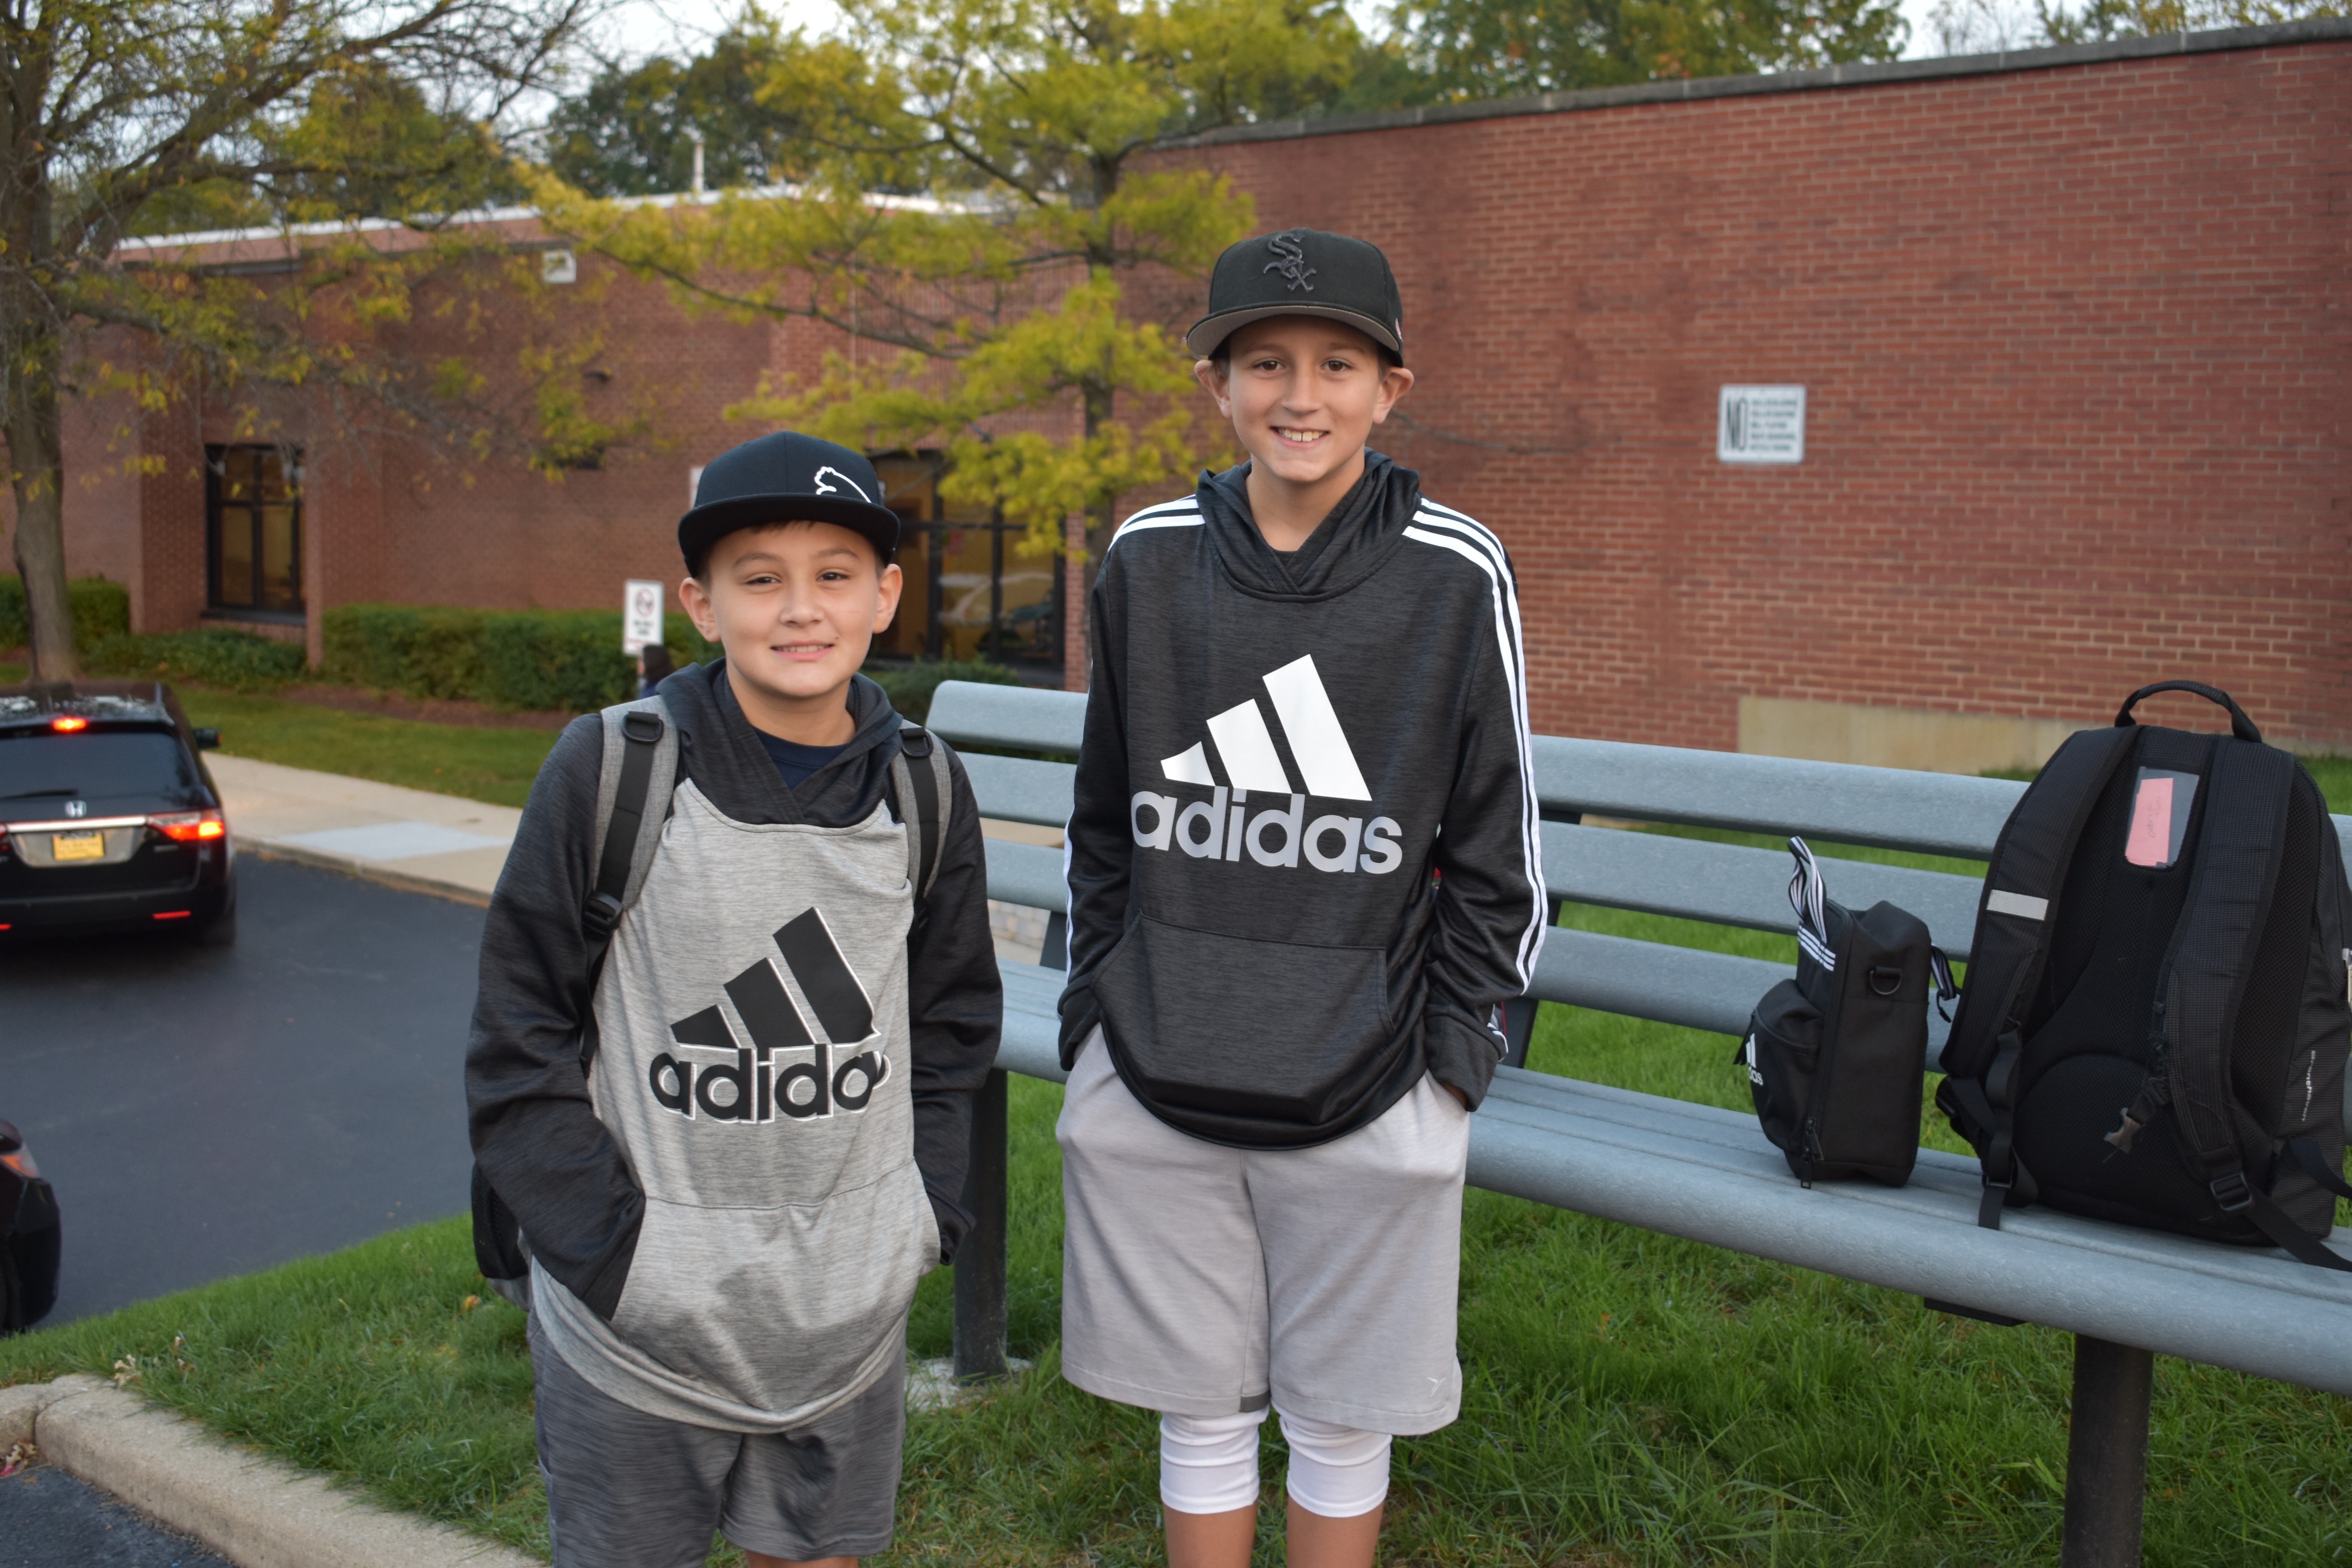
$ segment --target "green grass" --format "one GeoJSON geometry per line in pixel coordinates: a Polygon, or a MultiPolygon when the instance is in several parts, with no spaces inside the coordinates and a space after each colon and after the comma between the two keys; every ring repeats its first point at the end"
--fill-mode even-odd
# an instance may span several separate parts
{"type": "MultiPolygon", "coordinates": [[[[173,686],[193,724],[220,729],[223,754],[348,775],[515,807],[521,805],[558,732],[547,730],[440,724],[353,712],[258,693],[243,693],[182,682],[173,686]]],[[[24,666],[0,664],[0,685],[25,679],[24,666]]]]}
{"type": "Polygon", "coordinates": [[[244,694],[190,686],[177,689],[193,724],[219,728],[225,754],[391,783],[509,806],[520,806],[558,732],[550,730],[448,725],[357,713],[258,694],[244,694]]]}

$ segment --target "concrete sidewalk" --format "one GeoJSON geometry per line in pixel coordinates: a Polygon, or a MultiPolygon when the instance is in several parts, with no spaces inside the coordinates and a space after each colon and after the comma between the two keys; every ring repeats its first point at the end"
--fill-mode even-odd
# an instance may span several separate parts
{"type": "Polygon", "coordinates": [[[207,757],[236,843],[257,853],[312,863],[402,887],[486,905],[520,820],[520,810],[428,792],[215,752],[207,757]]]}
{"type": "MultiPolygon", "coordinates": [[[[269,857],[294,859],[413,890],[487,905],[522,816],[520,810],[434,793],[214,752],[206,762],[222,793],[232,836],[241,848],[269,857]]],[[[1036,963],[1045,927],[1045,912],[991,901],[991,922],[1000,957],[1036,963]]],[[[1060,847],[1063,834],[1055,829],[983,818],[983,832],[992,837],[1060,847]]]]}

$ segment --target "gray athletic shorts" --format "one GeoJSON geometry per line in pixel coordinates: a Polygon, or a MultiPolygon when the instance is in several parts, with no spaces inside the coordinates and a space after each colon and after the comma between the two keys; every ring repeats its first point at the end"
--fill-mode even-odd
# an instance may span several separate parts
{"type": "Polygon", "coordinates": [[[1297,1151],[1243,1151],[1192,1138],[1152,1117],[1116,1076],[1098,1029],[1080,1049],[1059,1120],[1066,1208],[1063,1375],[1102,1398],[1179,1415],[1208,1417],[1265,1407],[1372,1432],[1406,1436],[1435,1431],[1456,1417],[1462,1384],[1455,1352],[1461,1214],[1469,1113],[1428,1076],[1377,1121],[1332,1142],[1297,1151]]]}
{"type": "Polygon", "coordinates": [[[534,1322],[530,1338],[535,1382],[535,1424],[556,1568],[703,1568],[715,1529],[740,1548],[793,1560],[880,1554],[891,1545],[905,1426],[904,1360],[857,1397],[801,1429],[773,1435],[748,1434],[697,1426],[639,1412],[595,1389],[546,1346],[534,1322]]]}

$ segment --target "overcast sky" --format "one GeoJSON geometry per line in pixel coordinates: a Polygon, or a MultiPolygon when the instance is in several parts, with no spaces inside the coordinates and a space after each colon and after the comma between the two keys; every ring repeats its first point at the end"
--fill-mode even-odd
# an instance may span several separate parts
{"type": "MultiPolygon", "coordinates": [[[[683,58],[697,53],[740,9],[736,0],[622,0],[603,28],[603,52],[637,60],[659,53],[683,58]]],[[[771,0],[769,10],[787,21],[818,32],[837,13],[832,0],[771,0]]],[[[1933,52],[1935,33],[1927,16],[1935,0],[1903,0],[1903,9],[1912,26],[1907,55],[1914,58],[1933,52]]],[[[1384,32],[1385,0],[1349,0],[1350,9],[1369,33],[1384,32]]]]}

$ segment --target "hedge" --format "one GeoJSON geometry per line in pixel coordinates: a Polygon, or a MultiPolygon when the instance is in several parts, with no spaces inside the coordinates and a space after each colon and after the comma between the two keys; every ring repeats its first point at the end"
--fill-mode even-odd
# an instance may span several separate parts
{"type": "MultiPolygon", "coordinates": [[[[129,600],[126,587],[98,575],[68,580],[69,606],[77,650],[88,651],[106,637],[129,632],[129,600]]],[[[0,649],[12,649],[26,646],[29,638],[26,597],[21,579],[15,575],[0,575],[0,649]]]]}
{"type": "MultiPolygon", "coordinates": [[[[446,606],[358,604],[331,607],[321,617],[325,679],[423,698],[468,699],[509,709],[588,711],[635,695],[635,661],[620,652],[621,616],[616,610],[498,611],[446,606]]],[[[684,614],[673,612],[665,618],[665,642],[679,665],[716,657],[717,649],[701,640],[684,614]]]]}
{"type": "MultiPolygon", "coordinates": [[[[316,678],[415,697],[478,700],[503,709],[584,712],[632,697],[637,684],[634,660],[620,653],[621,616],[610,610],[486,610],[453,606],[358,604],[330,607],[322,616],[324,662],[316,678]]],[[[72,583],[78,638],[91,673],[195,682],[240,690],[269,690],[310,677],[302,645],[223,627],[145,636],[129,634],[127,593],[118,584],[88,577],[72,583]]],[[[921,723],[939,682],[950,679],[1012,684],[1015,675],[990,660],[923,660],[867,668],[901,713],[921,723]]],[[[672,611],[665,619],[665,642],[680,666],[716,659],[721,650],[700,638],[685,615],[672,611]]],[[[23,640],[22,597],[16,578],[0,578],[0,647],[23,640]]]]}
{"type": "Polygon", "coordinates": [[[309,672],[303,644],[268,638],[245,631],[218,627],[137,637],[123,632],[100,639],[85,655],[90,674],[195,682],[243,691],[270,690],[304,679],[309,672]]]}

